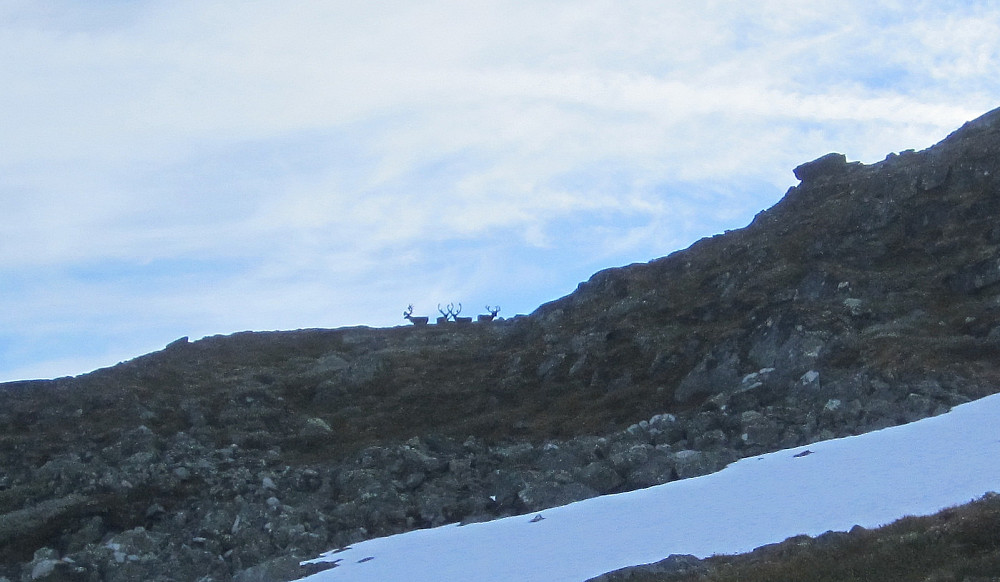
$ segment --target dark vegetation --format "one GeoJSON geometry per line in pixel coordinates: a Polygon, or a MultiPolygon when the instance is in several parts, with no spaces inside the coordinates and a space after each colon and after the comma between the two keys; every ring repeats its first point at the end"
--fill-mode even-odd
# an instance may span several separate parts
{"type": "Polygon", "coordinates": [[[173,343],[164,350],[79,377],[0,384],[0,575],[15,580],[34,564],[73,555],[80,580],[127,580],[105,548],[132,544],[136,563],[165,564],[184,560],[213,580],[231,580],[263,561],[328,549],[331,545],[453,520],[493,516],[566,498],[555,493],[542,500],[531,491],[575,488],[574,498],[679,478],[686,470],[674,465],[677,451],[701,451],[717,461],[880,428],[944,412],[952,405],[998,391],[1000,372],[1000,109],[966,125],[930,150],[893,155],[874,165],[851,164],[835,153],[795,169],[802,182],[745,228],[697,242],[689,248],[654,261],[600,271],[571,294],[522,317],[479,323],[234,334],[173,343]],[[676,427],[653,433],[635,424],[666,412],[677,417],[676,427]],[[541,461],[546,442],[574,451],[576,463],[541,461]],[[490,508],[479,501],[502,485],[513,493],[514,505],[490,508]],[[607,458],[598,458],[590,440],[609,436],[607,458]],[[239,525],[251,522],[259,533],[253,538],[239,525]],[[582,483],[602,475],[605,488],[582,483]],[[384,505],[356,502],[373,495],[384,505]],[[503,483],[486,480],[497,471],[503,483]],[[377,459],[392,459],[392,470],[377,459]]]}

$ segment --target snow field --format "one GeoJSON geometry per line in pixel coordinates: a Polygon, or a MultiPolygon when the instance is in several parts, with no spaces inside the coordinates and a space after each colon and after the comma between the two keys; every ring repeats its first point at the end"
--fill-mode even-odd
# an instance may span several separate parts
{"type": "Polygon", "coordinates": [[[536,513],[463,526],[452,525],[361,542],[341,552],[325,554],[311,562],[337,561],[338,567],[301,579],[310,582],[439,582],[446,581],[509,582],[577,582],[618,568],[657,561],[671,554],[709,555],[739,553],[800,534],[816,535],[831,530],[846,530],[855,525],[873,528],[907,515],[926,515],[1000,489],[1000,424],[1000,394],[956,407],[947,414],[858,436],[832,440],[740,460],[717,473],[626,493],[599,497],[543,511],[541,521],[532,521],[536,513]]]}

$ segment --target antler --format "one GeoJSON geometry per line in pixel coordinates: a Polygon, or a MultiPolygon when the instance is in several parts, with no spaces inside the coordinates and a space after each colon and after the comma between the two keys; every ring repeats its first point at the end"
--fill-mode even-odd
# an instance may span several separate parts
{"type": "Polygon", "coordinates": [[[412,304],[409,304],[407,308],[403,313],[403,317],[406,318],[411,315],[412,315],[414,308],[412,304]]]}
{"type": "Polygon", "coordinates": [[[500,310],[500,306],[492,307],[486,304],[485,308],[489,313],[489,315],[478,315],[477,321],[485,323],[485,322],[489,322],[494,320],[500,310]]]}
{"type": "Polygon", "coordinates": [[[462,304],[458,303],[457,309],[454,303],[450,303],[446,306],[446,310],[442,308],[440,304],[438,304],[438,310],[441,314],[443,316],[437,319],[439,324],[446,322],[450,318],[457,323],[467,323],[471,321],[472,317],[459,317],[459,315],[462,311],[462,304]]]}

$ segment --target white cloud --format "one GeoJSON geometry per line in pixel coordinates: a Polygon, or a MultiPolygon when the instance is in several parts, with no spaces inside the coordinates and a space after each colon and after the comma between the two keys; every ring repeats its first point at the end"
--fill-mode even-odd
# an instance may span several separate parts
{"type": "MultiPolygon", "coordinates": [[[[593,2],[409,3],[256,2],[235,7],[221,2],[59,3],[48,9],[25,1],[0,6],[0,173],[0,228],[5,236],[0,268],[13,272],[41,266],[51,270],[59,288],[73,289],[76,273],[114,262],[142,277],[167,277],[186,261],[225,265],[223,274],[177,272],[178,277],[243,299],[199,303],[200,320],[219,326],[215,331],[307,321],[358,323],[358,311],[339,308],[358,297],[430,296],[443,290],[503,288],[505,274],[479,268],[474,252],[487,248],[506,266],[559,254],[558,265],[517,265],[518,273],[548,274],[519,288],[533,288],[535,304],[572,289],[582,270],[663,255],[772,204],[792,182],[791,167],[832,150],[869,162],[901,149],[926,147],[993,105],[1000,54],[1000,11],[986,4],[794,2],[671,4],[649,1],[593,2]],[[303,294],[294,310],[268,297],[303,294]],[[335,287],[337,299],[323,305],[323,290],[335,287]]],[[[127,291],[104,315],[114,320],[117,305],[159,305],[147,318],[182,320],[185,292],[170,288],[127,291]]],[[[373,301],[360,311],[370,315],[379,308],[373,301]]]]}

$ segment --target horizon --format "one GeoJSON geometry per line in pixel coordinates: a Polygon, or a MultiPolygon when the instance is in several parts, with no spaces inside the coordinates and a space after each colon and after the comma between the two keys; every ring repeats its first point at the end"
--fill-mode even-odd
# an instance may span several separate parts
{"type": "Polygon", "coordinates": [[[861,3],[808,5],[771,0],[753,5],[664,6],[654,2],[505,3],[483,7],[448,0],[418,7],[393,1],[355,6],[264,1],[237,11],[220,2],[47,4],[16,2],[0,7],[3,98],[0,168],[4,252],[0,254],[0,382],[79,375],[158,350],[173,340],[251,331],[409,325],[400,315],[412,303],[415,315],[437,316],[437,304],[462,303],[473,318],[483,305],[501,305],[501,318],[526,313],[568,294],[598,270],[660,258],[710,236],[745,226],[797,183],[791,169],[832,151],[871,164],[896,151],[929,148],[965,123],[1000,105],[1000,7],[975,2],[861,3]]]}

